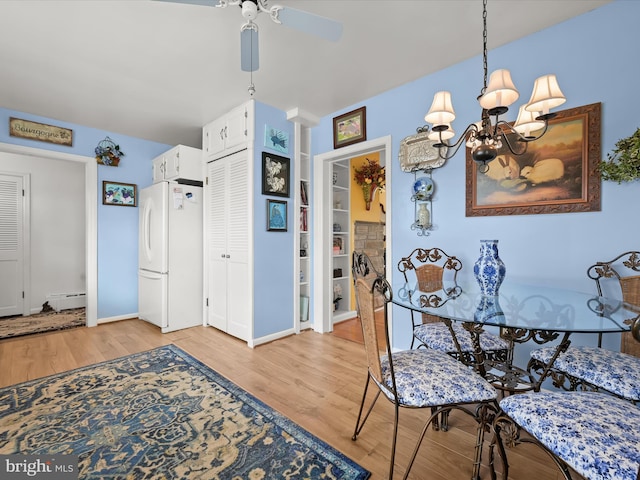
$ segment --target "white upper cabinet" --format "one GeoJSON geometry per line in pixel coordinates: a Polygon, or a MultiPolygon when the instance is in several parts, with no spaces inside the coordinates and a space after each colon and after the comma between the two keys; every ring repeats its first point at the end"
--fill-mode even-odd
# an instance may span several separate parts
{"type": "Polygon", "coordinates": [[[202,150],[182,145],[179,145],[152,160],[152,176],[153,184],[164,180],[187,181],[197,181],[201,182],[203,177],[203,163],[202,150]]]}
{"type": "Polygon", "coordinates": [[[249,104],[244,104],[232,110],[222,117],[211,122],[203,127],[203,149],[209,158],[225,155],[246,148],[249,141],[253,140],[253,136],[251,131],[253,123],[253,110],[249,104]]]}

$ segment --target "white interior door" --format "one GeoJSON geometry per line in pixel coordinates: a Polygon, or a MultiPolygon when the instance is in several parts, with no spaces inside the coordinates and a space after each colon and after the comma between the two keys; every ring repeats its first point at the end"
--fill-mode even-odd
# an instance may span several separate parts
{"type": "Polygon", "coordinates": [[[228,182],[228,200],[227,234],[228,240],[227,251],[228,255],[227,262],[227,302],[227,332],[232,335],[244,340],[249,340],[250,307],[251,301],[247,299],[249,276],[248,254],[249,250],[249,211],[248,176],[248,156],[246,151],[241,151],[229,157],[228,182]]]}
{"type": "Polygon", "coordinates": [[[208,264],[208,307],[207,324],[226,332],[227,328],[227,290],[228,286],[227,277],[227,234],[226,230],[228,202],[227,191],[227,180],[226,176],[228,159],[224,158],[207,164],[207,174],[208,180],[206,205],[207,225],[207,240],[206,244],[208,264]]]}
{"type": "Polygon", "coordinates": [[[23,268],[24,262],[23,181],[22,176],[0,175],[0,316],[22,315],[24,308],[24,277],[23,268]]]}
{"type": "Polygon", "coordinates": [[[249,340],[250,305],[252,301],[247,298],[249,275],[248,269],[249,215],[248,172],[248,155],[245,150],[207,164],[208,182],[206,207],[208,275],[208,310],[207,323],[212,326],[243,340],[249,340]]]}

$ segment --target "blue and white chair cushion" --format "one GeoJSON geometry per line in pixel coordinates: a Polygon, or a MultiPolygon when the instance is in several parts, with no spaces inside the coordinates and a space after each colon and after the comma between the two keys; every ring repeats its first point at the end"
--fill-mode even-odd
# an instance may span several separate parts
{"type": "MultiPolygon", "coordinates": [[[[443,352],[425,349],[417,349],[393,353],[393,363],[399,402],[403,405],[415,407],[424,407],[460,403],[467,403],[493,400],[497,398],[496,390],[485,380],[481,376],[474,373],[466,366],[443,352]]],[[[393,400],[391,376],[387,356],[383,355],[381,359],[382,372],[385,383],[382,390],[389,399],[393,400]]]]}
{"type": "MultiPolygon", "coordinates": [[[[425,323],[414,328],[414,336],[421,342],[429,348],[445,352],[457,352],[450,330],[444,322],[436,322],[434,323],[425,323]]],[[[507,350],[510,347],[507,341],[496,335],[484,333],[480,335],[480,344],[483,351],[507,350]]],[[[472,353],[474,349],[469,332],[465,330],[463,326],[454,322],[452,326],[462,352],[472,353]]]]}
{"type": "MultiPolygon", "coordinates": [[[[597,347],[578,346],[571,347],[557,358],[553,365],[553,369],[563,372],[626,399],[634,401],[640,401],[640,359],[634,356],[597,347]]],[[[531,351],[531,357],[546,364],[552,357],[555,352],[555,347],[545,347],[531,351]]]]}
{"type": "Polygon", "coordinates": [[[554,454],[586,479],[593,480],[637,480],[640,464],[640,408],[626,401],[607,394],[591,392],[539,392],[509,396],[500,401],[500,406],[504,412],[554,454]]]}

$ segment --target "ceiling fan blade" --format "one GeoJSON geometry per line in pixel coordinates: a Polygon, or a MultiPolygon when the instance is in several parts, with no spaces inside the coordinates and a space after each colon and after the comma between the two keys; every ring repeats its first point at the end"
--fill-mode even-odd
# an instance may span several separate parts
{"type": "Polygon", "coordinates": [[[278,11],[277,18],[282,24],[301,31],[307,33],[323,38],[330,41],[337,42],[341,37],[343,28],[342,23],[335,21],[331,19],[292,8],[284,6],[278,11]]]}
{"type": "Polygon", "coordinates": [[[258,31],[251,27],[241,29],[241,67],[242,71],[251,72],[258,70],[259,66],[258,31]]]}
{"type": "Polygon", "coordinates": [[[208,6],[215,6],[218,2],[218,0],[154,0],[157,1],[161,1],[169,3],[191,4],[195,5],[208,6]]]}

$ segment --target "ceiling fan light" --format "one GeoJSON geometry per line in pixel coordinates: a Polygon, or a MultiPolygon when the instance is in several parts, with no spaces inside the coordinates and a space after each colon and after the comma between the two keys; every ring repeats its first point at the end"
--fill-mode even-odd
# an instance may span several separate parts
{"type": "Polygon", "coordinates": [[[536,120],[540,112],[531,112],[525,109],[526,105],[522,105],[519,109],[518,117],[514,125],[514,128],[517,132],[526,137],[530,136],[531,132],[534,132],[541,129],[545,127],[545,123],[542,121],[536,120]]]}
{"type": "Polygon", "coordinates": [[[566,103],[566,99],[559,86],[555,74],[549,74],[542,76],[535,80],[534,86],[531,98],[525,108],[528,112],[540,112],[544,115],[548,114],[550,109],[566,103]]]}
{"type": "Polygon", "coordinates": [[[241,7],[242,9],[242,16],[249,20],[254,20],[257,16],[258,12],[258,8],[256,3],[252,0],[242,1],[241,7]]]}
{"type": "Polygon", "coordinates": [[[494,71],[491,75],[486,91],[479,100],[480,105],[485,109],[490,110],[497,107],[507,107],[515,102],[519,97],[519,93],[512,80],[509,70],[503,69],[494,71]]]}
{"type": "Polygon", "coordinates": [[[450,124],[455,118],[455,114],[451,100],[451,93],[447,91],[440,91],[435,94],[431,107],[425,117],[425,121],[435,125],[443,125],[450,124]]]}

